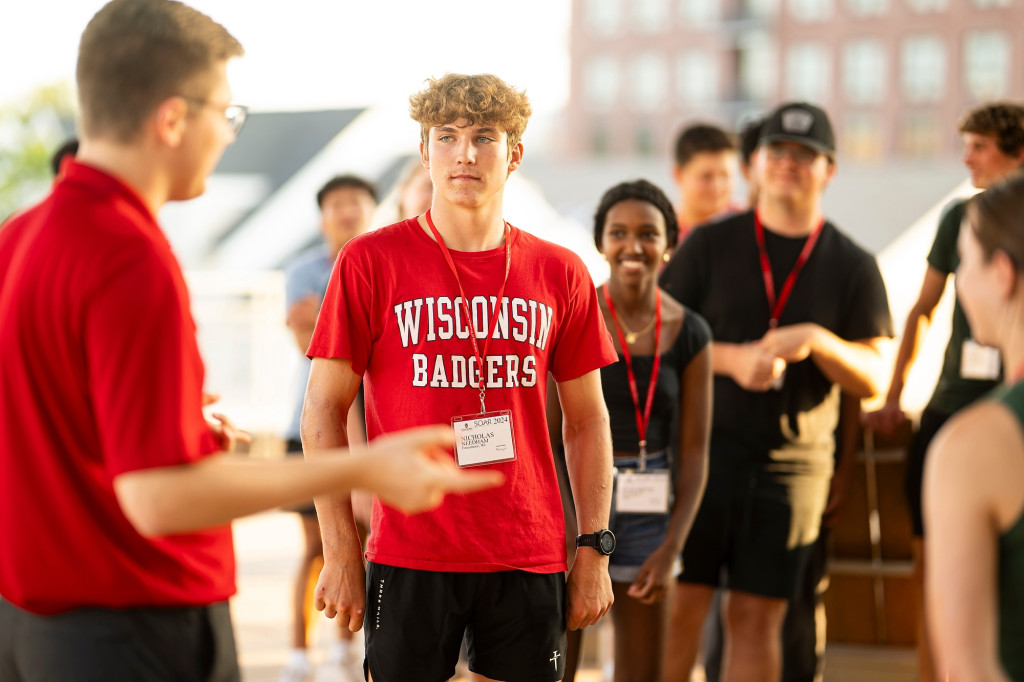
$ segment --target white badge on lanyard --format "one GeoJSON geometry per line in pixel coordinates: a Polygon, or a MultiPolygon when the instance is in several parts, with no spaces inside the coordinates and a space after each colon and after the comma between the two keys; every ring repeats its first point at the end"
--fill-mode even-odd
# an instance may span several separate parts
{"type": "Polygon", "coordinates": [[[966,379],[989,380],[998,380],[1001,367],[1001,358],[998,349],[980,344],[972,339],[968,339],[963,342],[962,349],[960,373],[961,377],[966,379]]]}
{"type": "Polygon", "coordinates": [[[627,469],[616,471],[616,503],[615,508],[617,513],[640,513],[661,514],[669,512],[670,476],[668,470],[636,471],[627,469]]]}
{"type": "Polygon", "coordinates": [[[455,417],[451,420],[456,437],[456,460],[459,467],[467,467],[516,460],[511,414],[508,409],[486,413],[455,417]]]}

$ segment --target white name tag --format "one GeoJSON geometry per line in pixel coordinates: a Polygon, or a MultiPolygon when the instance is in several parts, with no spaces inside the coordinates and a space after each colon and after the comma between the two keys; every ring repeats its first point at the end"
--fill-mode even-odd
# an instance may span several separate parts
{"type": "Polygon", "coordinates": [[[998,379],[1001,367],[1001,358],[998,349],[980,344],[971,339],[963,341],[960,372],[962,379],[994,380],[998,379]]]}
{"type": "Polygon", "coordinates": [[[628,470],[619,470],[616,475],[616,513],[667,513],[669,509],[670,475],[668,471],[662,470],[643,472],[628,470]]]}
{"type": "Polygon", "coordinates": [[[500,462],[512,461],[516,459],[510,410],[503,410],[480,414],[455,417],[451,420],[456,437],[456,460],[459,467],[467,467],[500,462]]]}

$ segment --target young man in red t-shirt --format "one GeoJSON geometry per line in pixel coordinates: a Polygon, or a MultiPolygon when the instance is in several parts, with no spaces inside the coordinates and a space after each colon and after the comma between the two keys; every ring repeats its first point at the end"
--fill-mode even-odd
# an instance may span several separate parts
{"type": "Polygon", "coordinates": [[[82,36],[78,65],[82,141],[76,160],[65,160],[60,178],[44,202],[11,219],[0,232],[0,358],[0,588],[0,680],[236,680],[239,675],[226,599],[236,591],[230,519],[330,492],[369,488],[413,512],[438,505],[445,490],[473,490],[502,480],[496,473],[467,479],[439,449],[453,441],[441,428],[374,443],[377,452],[306,463],[252,461],[226,454],[240,435],[223,416],[208,424],[204,417],[203,371],[182,272],[154,216],[165,202],[197,197],[226,145],[234,140],[246,110],[231,103],[225,64],[243,49],[225,29],[184,4],[162,0],[115,0],[95,15],[82,36]]]}
{"type": "Polygon", "coordinates": [[[616,359],[588,273],[577,255],[513,227],[502,219],[505,182],[524,157],[520,139],[531,111],[525,95],[493,76],[447,74],[411,98],[411,115],[421,126],[421,157],[435,188],[428,213],[352,239],[339,255],[309,350],[313,365],[301,427],[306,449],[345,445],[345,415],[363,381],[368,438],[410,426],[453,423],[457,434],[456,461],[503,472],[507,483],[487,494],[450,499],[434,512],[410,518],[375,499],[366,577],[347,497],[321,497],[316,500],[324,538],[325,564],[316,593],[318,606],[354,630],[366,623],[367,670],[376,682],[449,679],[454,673],[461,640],[467,638],[471,671],[499,680],[560,680],[564,671],[564,632],[598,622],[613,601],[606,559],[614,544],[607,527],[611,488],[611,442],[598,368],[616,359]],[[579,550],[566,583],[566,556],[560,495],[545,420],[546,385],[550,374],[556,382],[563,412],[566,453],[581,533],[579,550]]]}

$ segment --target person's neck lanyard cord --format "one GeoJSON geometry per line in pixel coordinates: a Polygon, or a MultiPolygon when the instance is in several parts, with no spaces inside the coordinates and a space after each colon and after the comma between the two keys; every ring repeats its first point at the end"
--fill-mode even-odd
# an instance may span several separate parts
{"type": "MultiPolygon", "coordinates": [[[[491,339],[492,334],[488,331],[482,355],[477,342],[477,331],[472,319],[467,297],[462,286],[458,272],[451,254],[442,237],[432,221],[430,209],[425,212],[426,221],[450,268],[455,277],[460,292],[463,311],[467,326],[470,330],[470,338],[477,365],[480,406],[480,414],[486,413],[485,402],[486,385],[484,361],[491,339]]],[[[506,220],[504,224],[505,252],[505,270],[503,282],[491,310],[489,327],[493,328],[496,313],[501,305],[510,270],[511,258],[511,229],[506,220]]],[[[472,372],[469,377],[471,386],[472,372]]]]}
{"type": "Polygon", "coordinates": [[[659,350],[662,323],[661,308],[661,291],[656,289],[655,310],[655,316],[654,357],[644,410],[641,414],[638,388],[630,353],[617,316],[607,283],[603,290],[605,301],[613,320],[626,365],[630,390],[634,406],[639,438],[640,471],[645,471],[647,451],[646,431],[650,421],[650,417],[661,358],[659,350]]]}
{"type": "Polygon", "coordinates": [[[778,326],[778,322],[791,294],[798,276],[809,258],[815,246],[824,224],[824,217],[809,235],[802,249],[777,298],[776,297],[774,278],[766,249],[764,229],[759,214],[755,212],[754,219],[756,236],[760,259],[763,278],[770,311],[769,329],[773,329],[778,326]]]}

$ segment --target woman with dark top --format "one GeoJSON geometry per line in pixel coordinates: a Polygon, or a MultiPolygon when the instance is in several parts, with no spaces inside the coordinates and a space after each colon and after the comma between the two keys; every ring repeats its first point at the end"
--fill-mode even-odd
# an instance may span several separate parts
{"type": "MultiPolygon", "coordinates": [[[[702,494],[706,477],[711,398],[710,331],[705,321],[657,287],[658,273],[680,236],[672,204],[660,189],[643,179],[614,186],[603,196],[595,215],[595,243],[610,264],[610,277],[597,294],[620,359],[601,370],[603,391],[611,421],[616,477],[610,526],[618,542],[609,564],[615,599],[612,614],[615,633],[615,682],[661,680],[671,593],[681,566],[679,557],[702,494]]],[[[574,662],[574,648],[570,644],[569,661],[574,662]]]]}
{"type": "Polygon", "coordinates": [[[934,439],[925,467],[924,512],[930,540],[925,546],[926,588],[933,647],[939,659],[939,671],[958,681],[1024,680],[1024,398],[1024,175],[1018,173],[986,190],[968,203],[967,223],[958,238],[960,261],[957,273],[958,294],[976,340],[1001,350],[1007,382],[983,399],[955,414],[934,439]]]}

